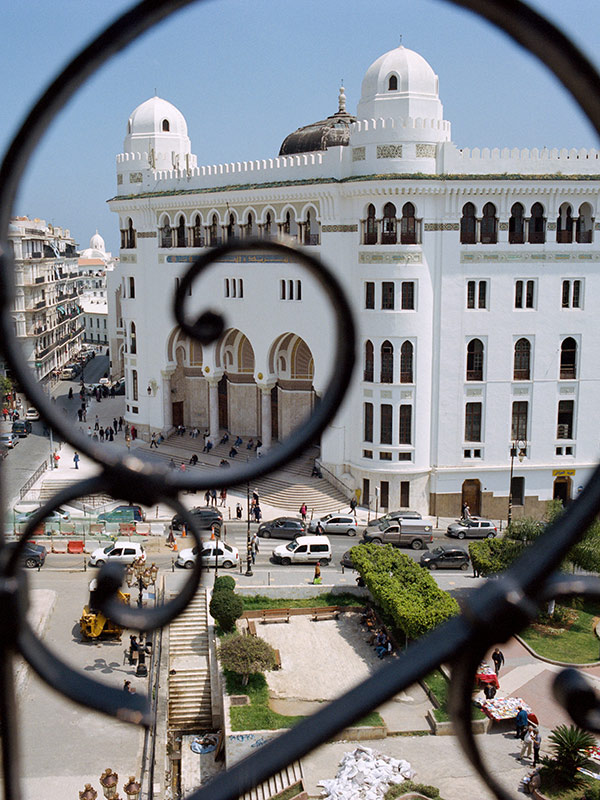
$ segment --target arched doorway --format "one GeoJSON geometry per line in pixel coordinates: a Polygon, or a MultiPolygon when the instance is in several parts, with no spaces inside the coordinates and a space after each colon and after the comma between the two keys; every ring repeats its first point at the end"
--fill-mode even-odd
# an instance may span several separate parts
{"type": "Polygon", "coordinates": [[[481,513],[481,485],[479,480],[475,479],[468,479],[463,482],[462,486],[461,507],[466,503],[469,507],[471,515],[479,516],[481,513]]]}
{"type": "Polygon", "coordinates": [[[560,500],[565,507],[571,500],[572,482],[571,478],[567,476],[560,476],[555,479],[553,486],[553,500],[560,500]]]}
{"type": "Polygon", "coordinates": [[[285,333],[276,340],[271,347],[269,357],[269,370],[277,380],[277,385],[271,394],[272,427],[273,437],[282,439],[286,437],[310,415],[314,407],[315,397],[313,386],[314,362],[311,350],[301,337],[293,333],[285,333]]]}
{"type": "Polygon", "coordinates": [[[219,427],[230,431],[232,435],[249,436],[256,436],[259,431],[258,419],[259,411],[259,393],[254,379],[255,359],[253,347],[244,333],[237,329],[228,329],[222,336],[216,348],[216,365],[225,372],[218,385],[219,427]]]}

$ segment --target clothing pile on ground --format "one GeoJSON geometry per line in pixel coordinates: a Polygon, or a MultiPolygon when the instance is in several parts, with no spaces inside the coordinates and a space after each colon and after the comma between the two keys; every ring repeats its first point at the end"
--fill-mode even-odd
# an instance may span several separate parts
{"type": "Polygon", "coordinates": [[[340,763],[336,777],[330,780],[321,780],[318,785],[323,787],[325,800],[382,800],[391,783],[397,784],[414,777],[414,773],[407,761],[390,757],[363,746],[359,746],[354,751],[345,753],[340,763]]]}

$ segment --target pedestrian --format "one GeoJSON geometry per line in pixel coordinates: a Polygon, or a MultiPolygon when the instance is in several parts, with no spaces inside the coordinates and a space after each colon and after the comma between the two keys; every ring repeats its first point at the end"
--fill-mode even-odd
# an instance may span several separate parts
{"type": "Polygon", "coordinates": [[[59,464],[60,456],[57,450],[55,450],[53,455],[54,467],[56,469],[58,469],[59,464]]]}
{"type": "Polygon", "coordinates": [[[257,523],[260,523],[262,516],[262,512],[259,504],[257,502],[254,506],[254,513],[255,519],[257,523]]]}
{"type": "Polygon", "coordinates": [[[180,466],[180,471],[185,472],[186,468],[185,462],[182,462],[180,466]]]}
{"type": "Polygon", "coordinates": [[[104,441],[105,432],[103,427],[100,427],[98,432],[101,441],[104,441]]]}
{"type": "Polygon", "coordinates": [[[246,447],[246,449],[251,450],[253,449],[254,443],[252,436],[248,441],[246,447]]]}
{"type": "Polygon", "coordinates": [[[251,539],[250,546],[251,560],[252,564],[255,564],[256,560],[256,549],[254,541],[254,538],[251,539]]]}
{"type": "Polygon", "coordinates": [[[516,731],[516,738],[523,739],[527,730],[528,718],[527,712],[520,706],[518,706],[517,714],[515,719],[516,731]]]}
{"type": "Polygon", "coordinates": [[[73,457],[74,467],[77,471],[78,470],[78,466],[80,459],[80,457],[77,451],[76,450],[73,457]]]}
{"type": "Polygon", "coordinates": [[[495,671],[496,675],[498,675],[501,667],[505,664],[505,660],[504,656],[502,652],[499,648],[495,648],[492,654],[492,659],[494,663],[495,671]]]}
{"type": "Polygon", "coordinates": [[[190,465],[195,466],[198,462],[198,456],[195,454],[193,454],[190,459],[189,462],[190,465]]]}
{"type": "Polygon", "coordinates": [[[470,517],[470,509],[466,501],[462,503],[462,518],[465,519],[469,519],[470,517]]]}
{"type": "Polygon", "coordinates": [[[116,416],[113,420],[112,426],[115,432],[119,431],[118,430],[118,422],[116,418],[116,416]]]}
{"type": "Polygon", "coordinates": [[[131,444],[131,438],[129,434],[128,433],[125,437],[125,441],[127,449],[130,450],[131,444]]]}
{"type": "Polygon", "coordinates": [[[92,437],[92,430],[91,426],[88,426],[87,433],[88,436],[91,437],[92,437]]]}
{"type": "Polygon", "coordinates": [[[112,443],[114,440],[114,432],[112,427],[111,427],[107,430],[109,430],[109,439],[112,443]]]}
{"type": "Polygon", "coordinates": [[[68,396],[68,400],[73,399],[73,389],[71,386],[69,389],[68,396]]]}
{"type": "Polygon", "coordinates": [[[252,537],[252,541],[254,548],[257,554],[259,551],[259,544],[260,540],[258,536],[257,532],[254,532],[252,537]]]}
{"type": "Polygon", "coordinates": [[[532,736],[533,752],[533,766],[536,767],[539,761],[539,756],[542,739],[539,729],[534,727],[532,736]]]}
{"type": "Polygon", "coordinates": [[[318,561],[315,566],[313,582],[313,584],[320,584],[322,583],[321,574],[320,562],[318,561]]]}
{"type": "Polygon", "coordinates": [[[81,408],[79,408],[77,412],[79,422],[82,422],[83,418],[83,412],[81,408]]]}
{"type": "Polygon", "coordinates": [[[176,465],[173,459],[174,458],[171,458],[168,464],[168,468],[171,469],[176,469],[176,465]]]}
{"type": "Polygon", "coordinates": [[[116,390],[114,385],[112,385],[110,391],[110,397],[113,398],[116,396],[116,390]]]}
{"type": "Polygon", "coordinates": [[[532,753],[533,741],[533,737],[534,729],[532,725],[529,725],[527,728],[523,738],[523,744],[522,744],[519,758],[522,760],[526,757],[530,757],[532,753]]]}
{"type": "Polygon", "coordinates": [[[95,415],[95,421],[94,428],[97,432],[99,429],[99,416],[97,415],[95,415]]]}
{"type": "Polygon", "coordinates": [[[252,493],[252,498],[255,504],[259,503],[259,494],[258,489],[255,488],[252,493]]]}
{"type": "Polygon", "coordinates": [[[156,434],[154,431],[151,435],[150,448],[154,447],[158,450],[158,445],[156,439],[156,434]]]}
{"type": "Polygon", "coordinates": [[[354,514],[355,518],[356,516],[356,508],[358,504],[357,501],[356,496],[353,496],[350,501],[350,512],[354,514]]]}
{"type": "Polygon", "coordinates": [[[139,650],[139,646],[136,635],[130,635],[129,658],[129,664],[132,666],[137,656],[139,650]]]}
{"type": "Polygon", "coordinates": [[[324,529],[319,519],[315,527],[315,533],[316,535],[320,535],[324,534],[324,529]]]}
{"type": "Polygon", "coordinates": [[[305,503],[302,503],[301,508],[300,506],[299,512],[301,516],[304,523],[306,522],[307,514],[308,509],[305,503]]]}
{"type": "Polygon", "coordinates": [[[243,511],[242,506],[240,502],[239,501],[236,505],[236,518],[241,521],[243,511]]]}
{"type": "Polygon", "coordinates": [[[125,429],[125,437],[130,436],[130,427],[128,423],[126,423],[125,426],[124,431],[125,429]]]}
{"type": "Polygon", "coordinates": [[[216,509],[217,505],[217,496],[216,489],[212,488],[210,491],[211,505],[215,507],[216,509]]]}
{"type": "Polygon", "coordinates": [[[226,505],[227,491],[224,487],[220,492],[220,506],[223,507],[226,505]]]}
{"type": "Polygon", "coordinates": [[[123,420],[122,416],[120,416],[118,422],[118,430],[119,432],[122,431],[123,427],[123,420]]]}
{"type": "Polygon", "coordinates": [[[98,433],[97,431],[93,431],[92,438],[92,440],[96,442],[99,440],[98,433]]]}
{"type": "Polygon", "coordinates": [[[137,437],[137,430],[135,426],[133,424],[131,427],[131,432],[130,430],[132,440],[133,440],[134,442],[137,437]]]}
{"type": "Polygon", "coordinates": [[[136,693],[136,689],[132,686],[130,681],[125,679],[123,689],[127,692],[132,694],[136,693]]]}
{"type": "Polygon", "coordinates": [[[205,501],[205,505],[208,506],[210,505],[210,490],[207,489],[204,496],[205,501]]]}

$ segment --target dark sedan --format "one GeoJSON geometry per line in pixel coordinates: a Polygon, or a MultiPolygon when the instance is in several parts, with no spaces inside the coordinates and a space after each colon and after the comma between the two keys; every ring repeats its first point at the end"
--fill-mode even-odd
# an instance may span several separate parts
{"type": "MultiPolygon", "coordinates": [[[[29,542],[27,542],[21,552],[20,557],[21,562],[27,569],[41,568],[45,562],[47,551],[44,546],[29,542]]],[[[6,544],[7,552],[14,550],[17,546],[18,542],[10,542],[6,544]]]]}
{"type": "Polygon", "coordinates": [[[470,560],[468,553],[461,549],[447,546],[439,546],[422,555],[420,561],[420,565],[431,570],[442,569],[459,569],[464,571],[469,568],[470,560]]]}
{"type": "Polygon", "coordinates": [[[266,538],[271,538],[292,539],[305,534],[305,527],[301,519],[295,518],[282,517],[263,523],[259,526],[257,533],[259,537],[266,538]]]}
{"type": "MultiPolygon", "coordinates": [[[[188,510],[200,530],[208,530],[214,527],[215,531],[220,531],[223,521],[222,513],[211,507],[195,507],[188,510]]],[[[177,513],[172,519],[171,523],[173,530],[181,530],[183,526],[184,522],[183,518],[177,513]]]]}

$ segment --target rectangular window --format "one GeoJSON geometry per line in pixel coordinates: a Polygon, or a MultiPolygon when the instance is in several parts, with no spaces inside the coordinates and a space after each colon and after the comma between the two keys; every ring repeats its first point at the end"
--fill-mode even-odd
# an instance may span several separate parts
{"type": "Polygon", "coordinates": [[[103,319],[103,326],[105,330],[107,327],[107,323],[106,319],[103,319]]]}
{"type": "Polygon", "coordinates": [[[475,309],[476,285],[476,281],[467,281],[467,309],[475,309]]]}
{"type": "Polygon", "coordinates": [[[241,279],[238,279],[238,296],[239,298],[243,298],[243,279],[239,278],[241,279]]]}
{"type": "Polygon", "coordinates": [[[129,297],[131,298],[135,298],[135,281],[134,277],[129,277],[129,297]]]}
{"type": "Polygon", "coordinates": [[[299,300],[298,301],[302,299],[302,294],[301,281],[297,279],[296,284],[296,300],[299,300]]]}
{"type": "Polygon", "coordinates": [[[383,451],[379,453],[379,459],[382,460],[387,461],[391,461],[392,459],[392,453],[390,452],[383,452],[383,451]]]}
{"type": "Polygon", "coordinates": [[[516,441],[520,440],[527,441],[528,416],[528,401],[517,401],[512,404],[511,438],[516,441]]]}
{"type": "Polygon", "coordinates": [[[400,481],[400,508],[408,508],[410,505],[410,481],[400,481]]]}
{"type": "Polygon", "coordinates": [[[412,456],[411,452],[399,452],[398,455],[398,460],[401,461],[410,461],[412,460],[412,456]]]}
{"type": "Polygon", "coordinates": [[[535,280],[517,280],[515,284],[515,308],[520,309],[526,308],[532,310],[535,306],[535,280]]]}
{"type": "Polygon", "coordinates": [[[487,281],[480,281],[478,289],[478,306],[481,310],[481,308],[487,308],[487,281]]]}
{"type": "Polygon", "coordinates": [[[562,300],[561,302],[562,308],[582,308],[582,280],[564,280],[562,283],[562,300]]]}
{"type": "Polygon", "coordinates": [[[293,280],[288,280],[288,299],[293,300],[294,298],[294,284],[293,280]]]}
{"type": "Polygon", "coordinates": [[[557,429],[557,439],[573,439],[573,434],[574,406],[574,401],[570,400],[560,400],[558,406],[557,429]]]}
{"type": "Polygon", "coordinates": [[[412,405],[406,404],[401,404],[399,411],[399,444],[406,445],[412,444],[412,405]]]}
{"type": "Polygon", "coordinates": [[[364,403],[364,441],[369,442],[373,441],[373,403],[364,403]]]}
{"type": "MultiPolygon", "coordinates": [[[[230,295],[230,288],[229,279],[225,277],[224,282],[224,295],[227,299],[230,295]]],[[[178,287],[179,284],[179,278],[176,278],[176,283],[178,287]]]]}
{"type": "Polygon", "coordinates": [[[382,299],[381,308],[384,310],[394,310],[394,282],[382,282],[382,299]]]}
{"type": "Polygon", "coordinates": [[[382,404],[380,407],[380,444],[392,444],[392,405],[388,404],[382,404]]]}
{"type": "Polygon", "coordinates": [[[402,310],[415,310],[415,296],[414,281],[403,281],[401,285],[401,306],[402,310]]]}
{"type": "Polygon", "coordinates": [[[534,281],[529,279],[526,283],[526,295],[525,300],[526,308],[530,309],[534,308],[534,281]]]}
{"type": "Polygon", "coordinates": [[[132,370],[132,399],[136,402],[138,399],[138,375],[137,370],[132,370]]]}
{"type": "Polygon", "coordinates": [[[511,497],[513,506],[524,506],[525,490],[525,477],[513,477],[511,483],[511,497]]]}
{"type": "Polygon", "coordinates": [[[375,282],[365,282],[365,309],[375,309],[375,282]]]}
{"type": "Polygon", "coordinates": [[[389,508],[389,481],[380,481],[380,506],[383,508],[389,508]]]}
{"type": "Polygon", "coordinates": [[[477,442],[481,441],[482,402],[472,402],[466,404],[465,411],[465,441],[477,442]]]}
{"type": "Polygon", "coordinates": [[[487,280],[482,280],[478,281],[472,280],[467,282],[467,309],[483,309],[487,308],[487,280]]]}
{"type": "Polygon", "coordinates": [[[280,299],[285,300],[286,298],[286,281],[281,279],[280,284],[280,299]]]}
{"type": "Polygon", "coordinates": [[[372,459],[373,457],[373,451],[371,450],[363,450],[363,457],[365,458],[372,459]]]}
{"type": "Polygon", "coordinates": [[[515,308],[523,308],[523,280],[517,280],[515,286],[515,308]]]}

